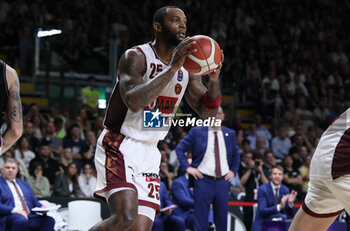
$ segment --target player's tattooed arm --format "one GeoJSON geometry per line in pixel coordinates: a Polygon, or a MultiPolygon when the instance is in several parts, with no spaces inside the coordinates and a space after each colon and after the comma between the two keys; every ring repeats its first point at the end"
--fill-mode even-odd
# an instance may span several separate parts
{"type": "Polygon", "coordinates": [[[171,70],[164,70],[151,80],[152,81],[144,82],[143,75],[145,71],[145,57],[143,53],[135,49],[131,49],[126,51],[121,58],[119,65],[119,89],[123,100],[126,105],[131,111],[136,112],[143,108],[149,104],[159,95],[161,91],[168,83],[171,79],[174,74],[171,70]]]}
{"type": "Polygon", "coordinates": [[[119,89],[124,102],[130,110],[136,112],[148,105],[156,98],[173,77],[176,72],[181,68],[187,55],[195,51],[195,50],[189,48],[194,44],[191,38],[186,38],[174,49],[171,60],[168,66],[159,73],[152,79],[146,82],[143,79],[143,75],[145,71],[145,65],[151,65],[146,63],[144,54],[140,51],[136,49],[131,49],[126,51],[121,58],[119,65],[119,89]]]}
{"type": "Polygon", "coordinates": [[[220,96],[219,80],[213,81],[209,81],[208,90],[202,83],[202,78],[201,76],[197,76],[191,75],[190,80],[185,93],[185,98],[188,103],[192,108],[193,110],[197,112],[200,117],[204,119],[206,118],[213,117],[217,114],[217,108],[213,109],[208,109],[210,108],[205,107],[203,103],[206,92],[208,96],[208,97],[212,99],[214,99],[220,96]]]}
{"type": "Polygon", "coordinates": [[[11,147],[19,138],[22,134],[23,127],[22,110],[22,106],[19,91],[20,91],[19,80],[17,74],[15,70],[8,66],[6,68],[6,75],[8,84],[9,92],[9,96],[7,105],[5,113],[6,116],[7,128],[3,135],[3,146],[1,152],[1,154],[11,147]]]}

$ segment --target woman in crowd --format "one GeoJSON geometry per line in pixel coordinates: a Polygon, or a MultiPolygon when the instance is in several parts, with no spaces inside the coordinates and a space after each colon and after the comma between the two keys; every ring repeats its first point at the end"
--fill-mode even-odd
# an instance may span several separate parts
{"type": "Polygon", "coordinates": [[[81,174],[79,175],[78,180],[79,186],[81,190],[85,197],[92,197],[94,191],[96,186],[96,177],[93,175],[95,175],[94,170],[91,164],[87,163],[86,163],[83,168],[83,170],[81,174]]]}
{"type": "Polygon", "coordinates": [[[50,185],[49,181],[47,177],[43,176],[43,169],[42,164],[38,161],[34,161],[29,168],[29,173],[30,175],[27,181],[30,185],[33,192],[35,196],[39,198],[43,197],[47,197],[50,196],[50,185]]]}
{"type": "Polygon", "coordinates": [[[79,186],[77,178],[78,178],[78,172],[77,165],[74,163],[70,163],[65,170],[65,172],[58,175],[56,177],[53,190],[52,197],[66,197],[75,198],[83,196],[83,195],[79,186]]]}
{"type": "Polygon", "coordinates": [[[24,163],[27,168],[29,167],[29,164],[31,160],[35,158],[35,154],[31,149],[28,136],[25,135],[20,138],[20,139],[17,143],[17,147],[15,151],[15,157],[17,160],[21,159],[24,163]]]}

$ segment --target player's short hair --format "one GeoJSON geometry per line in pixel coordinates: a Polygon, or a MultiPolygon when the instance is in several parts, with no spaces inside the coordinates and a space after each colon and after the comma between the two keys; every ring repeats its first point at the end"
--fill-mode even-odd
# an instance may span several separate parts
{"type": "Polygon", "coordinates": [[[152,24],[156,22],[163,24],[164,20],[164,16],[166,15],[167,11],[167,9],[172,8],[180,8],[176,6],[165,6],[163,7],[162,7],[155,12],[153,16],[153,20],[152,24]]]}

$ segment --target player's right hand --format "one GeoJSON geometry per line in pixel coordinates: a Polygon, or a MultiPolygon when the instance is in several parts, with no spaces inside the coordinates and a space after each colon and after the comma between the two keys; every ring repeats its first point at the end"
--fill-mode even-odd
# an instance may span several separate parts
{"type": "Polygon", "coordinates": [[[173,70],[176,71],[178,70],[183,66],[186,56],[196,51],[196,49],[195,48],[191,48],[196,42],[190,37],[185,37],[187,38],[183,39],[173,51],[172,59],[170,62],[169,66],[170,66],[175,69],[173,70]]]}
{"type": "Polygon", "coordinates": [[[201,172],[196,168],[190,167],[189,166],[186,170],[186,172],[194,177],[195,179],[199,179],[203,178],[203,176],[201,172]]]}

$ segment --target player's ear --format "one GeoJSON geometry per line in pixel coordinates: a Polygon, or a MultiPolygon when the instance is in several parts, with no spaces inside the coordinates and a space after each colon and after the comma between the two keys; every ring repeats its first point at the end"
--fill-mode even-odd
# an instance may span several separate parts
{"type": "Polygon", "coordinates": [[[159,33],[160,31],[161,33],[162,28],[161,24],[158,22],[154,22],[153,25],[154,31],[159,33]]]}

